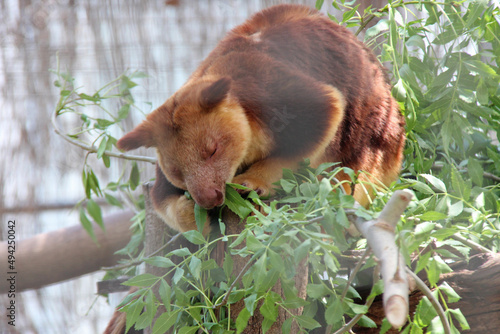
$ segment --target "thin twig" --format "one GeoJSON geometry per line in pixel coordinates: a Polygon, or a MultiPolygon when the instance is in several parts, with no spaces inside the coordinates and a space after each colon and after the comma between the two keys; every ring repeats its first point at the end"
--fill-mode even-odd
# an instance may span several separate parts
{"type": "Polygon", "coordinates": [[[177,233],[179,234],[174,235],[170,240],[161,247],[149,255],[138,260],[128,263],[114,266],[110,267],[104,267],[100,269],[108,271],[111,270],[118,270],[123,269],[141,264],[148,259],[158,254],[178,239],[181,234],[182,233],[177,233]]]}
{"type": "MultiPolygon", "coordinates": [[[[51,119],[54,129],[55,133],[62,137],[66,141],[91,153],[97,153],[98,149],[96,146],[90,145],[85,144],[73,139],[70,137],[62,133],[57,125],[57,121],[56,120],[57,116],[55,112],[54,112],[51,119]]],[[[157,162],[157,158],[152,157],[133,155],[118,152],[104,151],[103,155],[122,159],[138,161],[147,162],[154,164],[157,162]]]]}
{"type": "Polygon", "coordinates": [[[370,248],[366,248],[365,251],[361,257],[351,273],[345,288],[344,289],[341,296],[340,300],[343,301],[347,293],[349,287],[352,283],[357,274],[361,268],[363,264],[364,259],[370,254],[371,250],[370,248]]]}
{"type": "MultiPolygon", "coordinates": [[[[364,314],[357,314],[357,315],[353,317],[350,321],[337,331],[333,334],[341,334],[346,333],[346,332],[351,330],[357,322],[361,319],[364,314]]],[[[376,266],[373,273],[373,285],[375,285],[380,273],[379,270],[379,266],[376,266]]],[[[366,306],[368,310],[371,306],[375,298],[375,296],[372,297],[367,299],[365,306],[366,306]]]]}
{"type": "MultiPolygon", "coordinates": [[[[481,253],[493,253],[493,251],[477,243],[463,237],[456,233],[450,236],[450,237],[464,244],[477,251],[481,253]]],[[[436,222],[435,227],[439,229],[443,229],[444,227],[436,222]]]]}
{"type": "Polygon", "coordinates": [[[212,306],[212,309],[218,309],[223,306],[226,305],[229,298],[231,292],[234,288],[235,286],[246,272],[250,266],[250,265],[253,261],[253,259],[250,259],[245,265],[240,272],[236,278],[230,286],[226,294],[221,302],[212,306]]]}
{"type": "MultiPolygon", "coordinates": [[[[488,172],[483,172],[483,177],[493,180],[497,182],[500,182],[500,177],[488,172]]],[[[434,163],[432,167],[434,169],[438,169],[440,170],[444,168],[444,165],[436,163],[434,163]]],[[[464,167],[462,167],[457,170],[459,171],[468,172],[468,169],[464,167]]]]}
{"type": "MultiPolygon", "coordinates": [[[[363,263],[363,260],[368,256],[371,251],[371,248],[366,248],[364,253],[360,258],[352,272],[340,298],[341,302],[343,301],[345,297],[349,287],[352,283],[356,275],[360,269],[363,263]]],[[[350,330],[357,322],[361,318],[363,314],[357,314],[349,323],[345,325],[336,332],[334,333],[337,334],[344,333],[350,330]]],[[[374,297],[366,301],[365,305],[369,308],[372,304],[374,297]]],[[[325,334],[330,334],[332,330],[332,325],[328,325],[325,331],[325,334]]]]}
{"type": "Polygon", "coordinates": [[[412,271],[408,268],[406,268],[406,272],[415,280],[417,286],[422,292],[429,300],[433,306],[441,320],[445,334],[451,334],[451,328],[445,313],[441,305],[432,294],[432,292],[422,280],[412,271]]]}

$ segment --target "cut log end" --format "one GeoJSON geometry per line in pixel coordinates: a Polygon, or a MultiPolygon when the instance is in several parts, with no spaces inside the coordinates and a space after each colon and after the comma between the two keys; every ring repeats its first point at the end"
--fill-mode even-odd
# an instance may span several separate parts
{"type": "Polygon", "coordinates": [[[409,202],[411,201],[413,197],[413,193],[408,190],[404,189],[405,190],[399,190],[394,193],[399,196],[399,200],[405,202],[409,202]]]}
{"type": "Polygon", "coordinates": [[[386,303],[385,308],[385,312],[387,319],[393,328],[397,329],[402,327],[406,322],[409,311],[407,301],[403,297],[398,295],[394,295],[389,298],[386,303]]]}

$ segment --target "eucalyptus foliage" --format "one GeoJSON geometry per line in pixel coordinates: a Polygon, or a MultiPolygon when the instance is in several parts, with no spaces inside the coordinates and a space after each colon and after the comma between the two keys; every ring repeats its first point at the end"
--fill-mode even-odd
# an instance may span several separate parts
{"type": "MultiPolygon", "coordinates": [[[[235,189],[238,185],[227,185],[226,206],[246,221],[246,227],[240,235],[226,235],[224,222],[219,219],[220,235],[208,239],[198,231],[185,232],[183,237],[199,247],[194,251],[184,248],[175,250],[166,255],[147,258],[138,249],[142,239],[144,212],[138,213],[134,227],[136,232],[129,245],[119,252],[131,256],[120,268],[107,274],[106,279],[125,274],[136,275],[124,284],[139,288],[121,303],[120,309],[127,314],[127,329],[149,327],[159,306],[168,310],[159,317],[153,327],[153,333],[163,333],[172,328],[177,333],[241,333],[252,315],[259,313],[263,316],[262,328],[265,332],[276,321],[280,308],[291,315],[283,325],[283,332],[288,333],[294,320],[304,332],[326,325],[332,331],[342,328],[351,317],[367,312],[367,305],[361,305],[357,288],[367,283],[362,273],[353,280],[348,280],[345,261],[367,247],[364,239],[349,236],[344,230],[349,226],[348,213],[370,219],[379,213],[394,189],[411,188],[416,196],[396,231],[399,245],[408,265],[417,273],[424,271],[437,298],[443,305],[455,333],[468,328],[466,318],[452,305],[461,297],[446,283],[438,285],[439,274],[451,272],[450,262],[467,260],[472,253],[487,250],[498,252],[500,247],[499,194],[500,156],[497,138],[500,128],[500,11],[496,1],[472,1],[392,1],[380,9],[369,8],[361,13],[354,1],[335,1],[328,10],[336,9],[342,12],[340,23],[364,35],[365,42],[375,50],[393,82],[393,92],[407,121],[406,157],[401,179],[389,189],[381,189],[369,210],[355,209],[353,197],[343,193],[334,176],[341,171],[347,173],[355,184],[359,176],[351,170],[328,164],[312,170],[306,162],[299,172],[286,171],[278,185],[280,196],[269,203],[261,201],[254,192],[243,200],[235,189]],[[310,269],[306,300],[299,298],[294,284],[298,265],[305,260],[310,269]],[[217,243],[226,243],[228,255],[221,267],[209,256],[217,243]],[[135,265],[141,262],[166,269],[163,277],[141,272],[135,265]],[[233,273],[233,257],[245,257],[249,264],[241,273],[233,273]],[[245,307],[233,322],[230,316],[232,304],[243,300],[245,307]],[[277,294],[271,289],[278,281],[285,295],[277,294]],[[305,309],[299,317],[289,311],[300,307],[305,309]],[[152,287],[159,287],[159,299],[153,292],[152,287]]],[[[75,133],[60,133],[67,140],[87,149],[82,175],[86,198],[80,203],[80,217],[83,225],[92,236],[91,219],[103,227],[101,209],[94,198],[103,197],[112,205],[123,206],[117,192],[134,201],[140,211],[144,208],[142,201],[133,199],[132,192],[146,177],[142,176],[135,160],[152,161],[116,152],[113,135],[135,107],[131,91],[142,73],[126,73],[93,94],[86,94],[74,87],[72,78],[58,70],[56,85],[62,90],[55,117],[65,114],[78,115],[82,123],[75,133]],[[108,168],[113,161],[110,157],[131,158],[130,167],[119,178],[102,186],[88,158],[93,154],[108,168]],[[105,100],[117,100],[121,106],[117,113],[107,110],[105,100]]],[[[444,332],[441,323],[429,301],[423,298],[406,326],[402,329],[403,333],[444,332]]],[[[383,292],[380,282],[374,281],[370,298],[383,292]]],[[[358,325],[372,327],[376,324],[364,315],[358,325]]],[[[368,259],[361,273],[376,266],[374,259],[368,259]]],[[[205,213],[197,207],[200,228],[205,213]]],[[[384,333],[391,327],[385,320],[380,333],[384,333]]],[[[327,7],[322,1],[317,1],[316,8],[327,7]]]]}

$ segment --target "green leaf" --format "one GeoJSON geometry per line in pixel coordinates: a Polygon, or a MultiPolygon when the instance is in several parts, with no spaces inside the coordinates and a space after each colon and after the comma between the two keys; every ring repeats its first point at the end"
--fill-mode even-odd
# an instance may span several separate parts
{"type": "Polygon", "coordinates": [[[449,206],[448,215],[451,218],[455,217],[459,215],[463,212],[464,206],[462,201],[458,201],[452,205],[449,206]]]}
{"type": "Polygon", "coordinates": [[[451,170],[451,182],[453,186],[453,190],[455,190],[459,195],[459,196],[465,200],[468,200],[470,195],[470,187],[468,187],[467,182],[466,183],[460,174],[460,173],[454,166],[451,170]]]}
{"type": "Polygon", "coordinates": [[[422,269],[426,268],[431,255],[432,255],[432,252],[429,251],[419,256],[416,269],[415,268],[415,273],[417,273],[421,271],[422,269]]]}
{"type": "Polygon", "coordinates": [[[179,283],[179,282],[184,276],[184,269],[183,269],[180,267],[179,266],[176,270],[174,275],[172,279],[172,283],[175,284],[179,283]]]}
{"type": "Polygon", "coordinates": [[[139,184],[140,180],[140,174],[137,163],[134,160],[132,163],[132,167],[129,180],[130,188],[133,190],[135,190],[139,184]]]}
{"type": "Polygon", "coordinates": [[[87,202],[87,210],[90,215],[99,226],[105,231],[105,227],[103,222],[102,213],[102,212],[100,207],[94,200],[90,199],[87,202]]]}
{"type": "Polygon", "coordinates": [[[260,291],[261,287],[266,284],[267,273],[268,273],[266,269],[267,265],[266,256],[264,255],[257,260],[253,266],[253,268],[254,288],[256,291],[260,291]]]}
{"type": "Polygon", "coordinates": [[[463,330],[469,330],[470,328],[470,327],[465,317],[462,313],[460,309],[450,309],[448,310],[458,322],[463,330]]]}
{"type": "Polygon", "coordinates": [[[281,179],[280,182],[280,184],[283,189],[286,193],[289,193],[295,188],[296,184],[296,183],[288,181],[289,180],[281,179]]]}
{"type": "Polygon", "coordinates": [[[327,324],[332,325],[341,322],[344,316],[344,312],[343,308],[342,303],[339,298],[334,298],[332,302],[330,303],[329,304],[325,312],[325,319],[327,323],[327,324]]]}
{"type": "Polygon", "coordinates": [[[365,35],[365,41],[367,41],[377,36],[381,33],[389,30],[388,20],[386,19],[380,19],[375,26],[373,26],[367,29],[365,35]]]}
{"type": "Polygon", "coordinates": [[[377,328],[377,324],[371,319],[365,315],[363,315],[358,322],[357,325],[368,328],[377,328]]]}
{"type": "Polygon", "coordinates": [[[322,326],[315,320],[311,317],[303,315],[299,315],[301,316],[297,316],[296,319],[300,326],[306,329],[313,330],[311,329],[317,328],[322,326]]]}
{"type": "Polygon", "coordinates": [[[239,193],[233,188],[234,184],[226,184],[226,192],[225,205],[233,212],[243,219],[247,217],[252,211],[249,202],[243,199],[239,193]]]}
{"type": "Polygon", "coordinates": [[[135,328],[139,330],[151,326],[152,322],[157,310],[157,307],[154,301],[153,293],[151,289],[149,289],[146,294],[144,309],[144,310],[137,320],[135,324],[135,328]]]}
{"type": "Polygon", "coordinates": [[[241,310],[236,320],[236,325],[237,333],[241,333],[247,327],[249,318],[251,316],[249,311],[245,308],[241,310]]]}
{"type": "Polygon", "coordinates": [[[257,294],[254,293],[244,299],[245,306],[248,311],[249,311],[251,316],[253,316],[253,313],[256,305],[255,304],[255,303],[257,299],[257,294]]]}
{"type": "Polygon", "coordinates": [[[87,217],[83,208],[80,208],[80,220],[81,224],[84,229],[92,239],[96,244],[97,242],[97,241],[93,228],[92,224],[88,218],[87,217]]]}
{"type": "Polygon", "coordinates": [[[96,120],[97,122],[96,128],[104,130],[108,128],[109,126],[114,124],[114,122],[106,119],[100,119],[100,118],[96,120]]]}
{"type": "Polygon", "coordinates": [[[436,311],[427,297],[423,297],[417,306],[415,314],[415,320],[419,325],[421,327],[427,327],[431,322],[437,315],[436,311]]]}
{"type": "Polygon", "coordinates": [[[181,310],[177,310],[172,312],[167,312],[160,315],[154,324],[152,334],[165,334],[174,324],[176,320],[178,313],[181,310]]]}
{"type": "Polygon", "coordinates": [[[286,301],[282,302],[281,305],[286,308],[289,309],[293,309],[297,308],[302,307],[309,304],[308,302],[303,299],[296,296],[292,296],[288,298],[287,297],[286,301]]]}
{"type": "Polygon", "coordinates": [[[278,299],[272,294],[268,294],[265,299],[260,309],[260,313],[264,316],[265,319],[269,319],[270,321],[275,322],[277,318],[278,314],[278,303],[277,305],[278,299]]]}
{"type": "Polygon", "coordinates": [[[282,326],[282,333],[285,334],[289,334],[291,333],[291,329],[293,318],[291,317],[287,319],[286,319],[282,326]]]}
{"type": "Polygon", "coordinates": [[[146,259],[145,261],[146,263],[156,267],[167,268],[174,266],[176,265],[168,258],[161,256],[154,256],[154,257],[146,259]]]}
{"type": "Polygon", "coordinates": [[[299,187],[300,192],[306,197],[313,198],[317,192],[319,188],[317,184],[307,183],[301,183],[299,187]]]}
{"type": "Polygon", "coordinates": [[[176,333],[181,334],[193,334],[197,332],[200,328],[199,326],[188,326],[190,327],[184,326],[186,327],[183,327],[176,333]]]}
{"type": "Polygon", "coordinates": [[[98,102],[102,99],[98,96],[90,96],[84,93],[77,94],[81,99],[90,101],[94,102],[98,102]]]}
{"type": "Polygon", "coordinates": [[[432,211],[428,211],[419,216],[419,218],[423,221],[436,221],[446,219],[448,216],[445,214],[440,212],[432,211]]]}
{"type": "Polygon", "coordinates": [[[435,227],[435,223],[427,222],[424,221],[424,222],[418,224],[415,228],[415,236],[418,237],[420,236],[429,234],[434,228],[435,227]]]}
{"type": "Polygon", "coordinates": [[[294,251],[294,255],[295,263],[297,263],[297,264],[301,261],[307,256],[308,256],[311,245],[311,241],[312,240],[308,239],[305,241],[297,247],[296,247],[294,251]]]}
{"type": "Polygon", "coordinates": [[[225,274],[228,279],[228,281],[231,277],[233,269],[233,261],[232,256],[228,253],[226,252],[224,259],[223,265],[223,269],[225,274]]]}
{"type": "Polygon", "coordinates": [[[269,259],[270,263],[270,267],[274,269],[279,272],[284,272],[285,270],[285,265],[282,257],[271,249],[268,249],[267,252],[269,259]]]}
{"type": "Polygon", "coordinates": [[[422,182],[418,181],[407,180],[411,182],[411,185],[414,190],[424,194],[431,195],[435,194],[435,192],[426,184],[422,182]]]}
{"type": "Polygon", "coordinates": [[[185,247],[182,248],[173,250],[169,254],[175,255],[181,257],[183,257],[191,255],[191,251],[187,248],[185,247]]]}
{"type": "Polygon", "coordinates": [[[341,207],[339,208],[338,208],[336,216],[336,222],[342,226],[342,227],[347,228],[350,226],[350,223],[344,209],[341,207]]]}
{"type": "Polygon", "coordinates": [[[320,10],[322,8],[324,1],[325,0],[316,0],[315,8],[318,10],[320,10]]]}
{"type": "Polygon", "coordinates": [[[159,293],[161,299],[162,299],[164,305],[168,313],[170,311],[171,295],[171,288],[169,284],[162,278],[160,282],[159,293]]]}
{"type": "Polygon", "coordinates": [[[195,279],[198,280],[200,279],[201,270],[202,266],[202,263],[200,259],[194,256],[193,256],[190,261],[189,266],[190,271],[195,279]]]}
{"type": "Polygon", "coordinates": [[[246,240],[246,245],[249,251],[256,252],[261,249],[265,248],[265,246],[255,237],[253,233],[248,233],[246,240]]]}
{"type": "Polygon", "coordinates": [[[130,111],[130,104],[125,104],[119,109],[118,116],[118,120],[122,120],[128,117],[128,115],[130,111]]]}
{"type": "Polygon", "coordinates": [[[492,77],[494,78],[499,77],[498,76],[493,68],[489,65],[483,61],[479,60],[467,59],[469,60],[464,60],[463,63],[468,70],[472,72],[476,73],[482,77],[492,77]]]}
{"type": "Polygon", "coordinates": [[[330,292],[328,290],[323,284],[310,284],[312,283],[308,284],[306,288],[307,294],[310,298],[315,299],[319,299],[323,297],[330,292]]]}
{"type": "Polygon", "coordinates": [[[484,174],[484,170],[480,162],[477,160],[473,158],[469,158],[468,163],[468,172],[474,184],[479,185],[477,186],[482,187],[483,183],[484,174]]]}
{"type": "Polygon", "coordinates": [[[359,4],[358,4],[350,10],[343,13],[343,15],[342,22],[344,23],[350,20],[357,12],[357,10],[359,6],[359,4]]]}
{"type": "Polygon", "coordinates": [[[448,303],[453,303],[459,301],[461,298],[455,291],[447,282],[443,282],[439,287],[439,289],[447,295],[448,299],[448,303]]]}
{"type": "Polygon", "coordinates": [[[429,174],[419,174],[423,177],[433,186],[438,190],[444,193],[448,192],[447,191],[446,187],[443,181],[440,180],[434,176],[429,174]]]}
{"type": "Polygon", "coordinates": [[[196,203],[195,202],[194,211],[195,219],[198,231],[201,233],[203,232],[206,222],[207,224],[207,219],[208,215],[207,210],[201,207],[196,203]]]}
{"type": "Polygon", "coordinates": [[[133,301],[132,303],[127,306],[126,313],[126,332],[134,325],[139,317],[139,316],[142,311],[144,306],[144,302],[140,299],[133,301]]]}
{"type": "Polygon", "coordinates": [[[197,245],[201,245],[206,243],[206,241],[202,234],[198,231],[196,230],[193,230],[182,233],[184,234],[182,235],[190,242],[197,245]]]}
{"type": "Polygon", "coordinates": [[[148,273],[144,273],[136,276],[122,283],[122,285],[144,287],[151,286],[156,283],[159,279],[158,277],[152,274],[148,273]]]}
{"type": "Polygon", "coordinates": [[[123,208],[123,206],[122,204],[117,198],[110,194],[106,193],[105,194],[105,198],[107,202],[111,205],[116,206],[122,208],[123,208]]]}
{"type": "Polygon", "coordinates": [[[103,155],[106,149],[107,143],[107,137],[103,137],[103,139],[101,141],[97,151],[97,157],[98,159],[102,158],[103,155]]]}
{"type": "Polygon", "coordinates": [[[367,312],[368,310],[367,306],[366,305],[362,305],[351,302],[346,302],[347,306],[356,314],[363,314],[367,312]]]}

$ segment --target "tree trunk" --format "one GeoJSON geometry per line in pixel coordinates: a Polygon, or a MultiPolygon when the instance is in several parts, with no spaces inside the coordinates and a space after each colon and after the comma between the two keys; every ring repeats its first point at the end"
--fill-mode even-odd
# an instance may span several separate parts
{"type": "MultiPolygon", "coordinates": [[[[240,221],[241,219],[236,215],[228,210],[223,213],[223,220],[226,225],[226,234],[239,234],[245,227],[245,223],[240,221]]],[[[296,270],[301,274],[300,278],[297,274],[295,284],[300,298],[306,298],[306,289],[308,277],[308,267],[304,259],[301,264],[296,270]]],[[[264,319],[258,310],[262,302],[256,308],[253,316],[249,319],[247,328],[242,332],[245,334],[258,334],[262,333],[262,322],[264,319]]],[[[280,307],[276,323],[265,333],[274,334],[282,333],[282,325],[291,315],[287,313],[280,307]]],[[[250,257],[243,258],[237,255],[233,257],[233,274],[236,276],[243,271],[250,257]]],[[[220,245],[217,250],[213,255],[219,266],[222,266],[227,249],[225,243],[220,245]]],[[[231,306],[231,317],[234,322],[241,311],[245,306],[243,299],[231,306]]],[[[279,294],[284,298],[284,295],[279,281],[273,288],[273,291],[279,294]]],[[[303,308],[299,308],[290,310],[293,315],[301,315],[303,308]]],[[[298,333],[298,325],[294,322],[291,329],[291,333],[298,333]]],[[[239,247],[243,248],[246,244],[243,242],[239,247]]]]}

